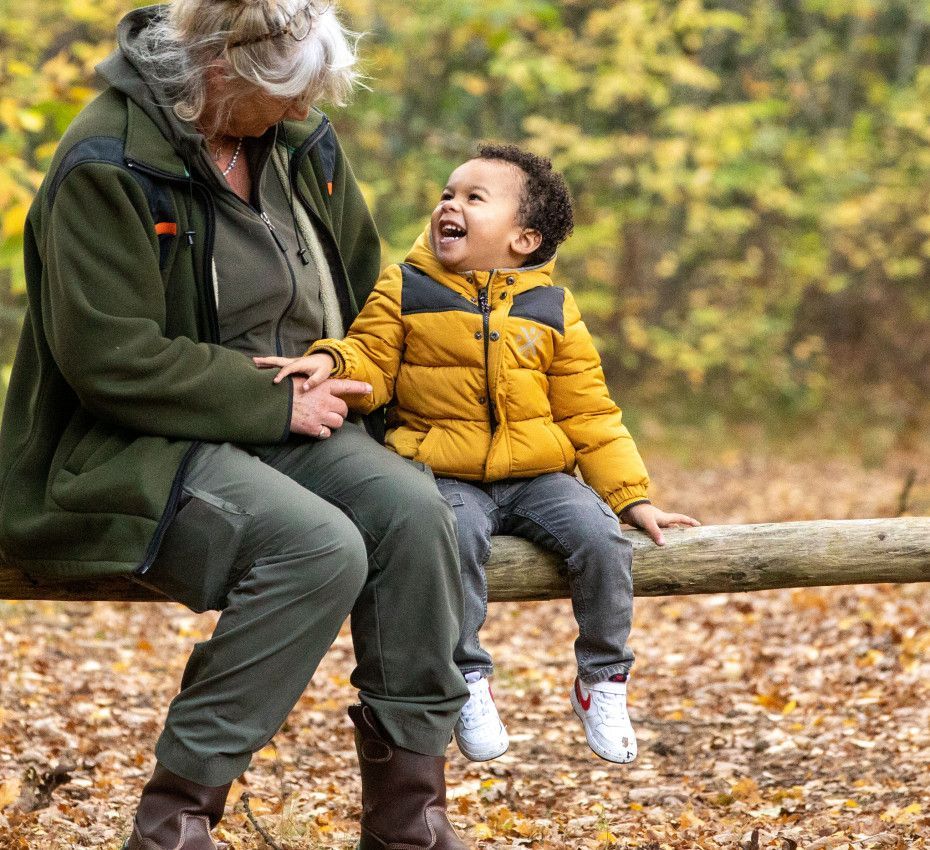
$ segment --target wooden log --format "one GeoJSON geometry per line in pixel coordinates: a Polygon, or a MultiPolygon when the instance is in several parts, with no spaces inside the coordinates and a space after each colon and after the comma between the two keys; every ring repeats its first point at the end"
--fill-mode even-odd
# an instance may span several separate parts
{"type": "MultiPolygon", "coordinates": [[[[642,531],[627,531],[634,543],[634,583],[636,596],[745,592],[776,588],[853,584],[930,582],[930,518],[915,518],[821,521],[715,526],[667,530],[667,546],[655,547],[642,531]]],[[[568,590],[557,556],[516,537],[496,537],[488,571],[489,595],[492,601],[567,598],[568,590]]],[[[36,583],[14,566],[0,564],[0,599],[145,601],[164,597],[124,577],[51,584],[36,583]]]]}

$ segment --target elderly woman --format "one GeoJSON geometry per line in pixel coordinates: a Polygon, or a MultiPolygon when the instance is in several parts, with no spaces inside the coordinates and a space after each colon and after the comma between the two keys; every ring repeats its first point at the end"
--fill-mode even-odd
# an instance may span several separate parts
{"type": "Polygon", "coordinates": [[[119,24],[119,49],[99,69],[110,86],[72,123],[29,215],[25,254],[30,303],[6,404],[0,448],[0,537],[6,554],[38,578],[81,579],[124,572],[198,611],[221,610],[215,633],[193,651],[156,748],[157,765],[142,794],[127,847],[131,850],[202,850],[215,847],[209,831],[221,818],[230,784],[281,725],[350,612],[361,704],[351,708],[363,782],[362,847],[462,848],[445,815],[444,751],[467,690],[451,659],[460,624],[461,598],[453,520],[428,471],[391,454],[348,416],[344,395],[370,391],[365,384],[334,380],[306,393],[297,381],[278,385],[250,359],[258,354],[298,355],[319,336],[340,336],[369,292],[379,268],[378,236],[328,120],[312,106],[321,100],[342,103],[353,83],[355,54],[330,5],[314,0],[178,0],[171,6],[138,10],[119,24]]]}

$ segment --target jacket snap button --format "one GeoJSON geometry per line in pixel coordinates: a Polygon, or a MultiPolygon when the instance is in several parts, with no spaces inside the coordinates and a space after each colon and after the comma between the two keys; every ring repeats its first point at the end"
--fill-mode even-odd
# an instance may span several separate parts
{"type": "Polygon", "coordinates": [[[479,396],[478,400],[480,404],[485,404],[486,402],[486,397],[484,396],[479,396]]]}
{"type": "Polygon", "coordinates": [[[512,286],[515,282],[515,278],[512,276],[508,276],[506,279],[506,283],[512,286]]]}
{"type": "Polygon", "coordinates": [[[492,341],[496,341],[498,340],[500,335],[497,331],[492,331],[489,336],[490,340],[492,341]]]}
{"type": "Polygon", "coordinates": [[[500,298],[502,300],[506,300],[507,296],[507,293],[505,292],[503,293],[501,293],[500,298]]]}
{"type": "Polygon", "coordinates": [[[480,340],[482,337],[482,332],[478,331],[474,332],[474,336],[476,340],[480,340]]]}

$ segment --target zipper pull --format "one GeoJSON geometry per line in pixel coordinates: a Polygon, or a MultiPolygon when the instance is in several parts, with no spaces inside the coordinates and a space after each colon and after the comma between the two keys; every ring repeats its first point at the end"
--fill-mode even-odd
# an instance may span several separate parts
{"type": "Polygon", "coordinates": [[[271,221],[266,212],[262,210],[259,215],[267,226],[272,237],[279,249],[286,255],[287,251],[286,245],[280,239],[271,221]]]}
{"type": "Polygon", "coordinates": [[[490,308],[488,300],[488,294],[487,287],[479,290],[478,297],[479,303],[479,307],[483,313],[487,315],[490,314],[490,308]]]}

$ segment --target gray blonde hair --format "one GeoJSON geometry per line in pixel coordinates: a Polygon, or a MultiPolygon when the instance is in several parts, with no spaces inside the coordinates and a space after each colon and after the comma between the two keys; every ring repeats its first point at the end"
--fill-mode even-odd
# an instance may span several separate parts
{"type": "MultiPolygon", "coordinates": [[[[341,26],[331,3],[321,0],[176,0],[168,7],[162,9],[142,32],[135,46],[136,58],[144,62],[171,100],[173,110],[181,119],[197,123],[206,108],[206,71],[220,60],[230,82],[243,83],[278,98],[306,98],[308,105],[324,102],[344,106],[359,76],[356,69],[358,36],[341,26]],[[311,27],[304,38],[293,37],[287,28],[295,19],[309,17],[311,27]]],[[[228,103],[211,104],[211,112],[220,117],[231,107],[237,86],[229,86],[228,103]]]]}

